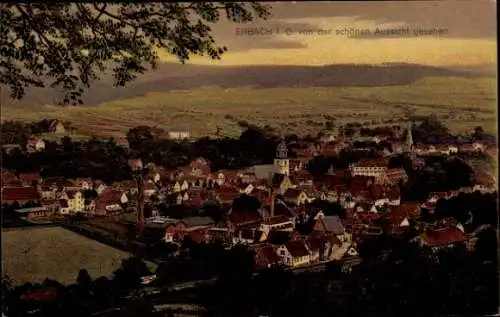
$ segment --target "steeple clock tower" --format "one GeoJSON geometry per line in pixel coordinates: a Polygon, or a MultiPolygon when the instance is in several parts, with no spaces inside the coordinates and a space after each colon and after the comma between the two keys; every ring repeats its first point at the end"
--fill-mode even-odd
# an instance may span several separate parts
{"type": "Polygon", "coordinates": [[[276,152],[276,156],[274,161],[275,169],[276,167],[276,172],[279,174],[289,175],[290,165],[290,163],[288,157],[288,148],[283,138],[282,140],[278,146],[276,152]]]}

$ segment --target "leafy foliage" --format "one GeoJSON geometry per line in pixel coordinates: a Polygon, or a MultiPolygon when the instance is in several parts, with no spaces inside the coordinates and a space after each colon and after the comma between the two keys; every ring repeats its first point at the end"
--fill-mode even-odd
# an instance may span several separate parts
{"type": "Polygon", "coordinates": [[[183,63],[193,55],[207,56],[212,59],[219,59],[228,48],[216,45],[210,25],[217,22],[224,16],[234,22],[240,23],[251,21],[255,18],[267,18],[270,14],[268,6],[257,3],[220,2],[176,3],[124,3],[120,4],[74,3],[22,3],[2,4],[0,13],[1,29],[0,40],[1,64],[0,83],[9,86],[12,98],[21,99],[25,94],[25,88],[32,86],[45,87],[48,83],[53,87],[61,87],[65,92],[63,103],[82,103],[81,94],[111,66],[115,85],[123,86],[150,68],[155,68],[159,62],[158,50],[165,50],[183,63]]]}

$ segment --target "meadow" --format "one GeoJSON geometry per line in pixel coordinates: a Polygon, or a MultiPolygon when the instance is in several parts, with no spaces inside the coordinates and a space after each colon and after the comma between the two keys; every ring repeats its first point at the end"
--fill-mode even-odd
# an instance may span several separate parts
{"type": "Polygon", "coordinates": [[[16,285],[22,284],[26,282],[42,282],[46,278],[54,279],[64,284],[75,283],[79,269],[86,269],[93,278],[97,278],[101,276],[112,277],[112,273],[121,265],[121,260],[128,258],[130,254],[100,243],[59,227],[42,228],[10,229],[2,232],[2,253],[3,273],[13,279],[16,285]]]}
{"type": "Polygon", "coordinates": [[[283,133],[314,134],[323,129],[326,121],[333,121],[336,126],[348,122],[360,122],[366,125],[378,125],[383,120],[391,120],[398,124],[407,113],[418,115],[435,114],[455,132],[469,131],[479,124],[489,133],[496,133],[496,84],[493,78],[428,77],[409,85],[366,87],[308,87],[259,89],[251,87],[241,87],[230,89],[211,87],[163,92],[152,92],[142,97],[114,101],[94,106],[62,107],[46,106],[40,107],[8,106],[3,109],[2,119],[29,121],[45,118],[56,118],[71,122],[79,136],[95,135],[105,137],[112,136],[122,141],[127,130],[134,126],[141,125],[155,126],[167,130],[188,129],[193,136],[214,136],[218,128],[222,136],[237,136],[242,130],[240,125],[243,121],[261,126],[268,125],[283,133]]]}

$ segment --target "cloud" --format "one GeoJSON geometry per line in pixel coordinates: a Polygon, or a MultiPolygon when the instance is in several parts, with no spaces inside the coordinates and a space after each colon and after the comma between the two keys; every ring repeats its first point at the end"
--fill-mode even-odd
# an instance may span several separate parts
{"type": "Polygon", "coordinates": [[[439,1],[419,2],[368,2],[364,3],[358,2],[354,3],[298,2],[293,5],[283,3],[273,4],[273,13],[275,19],[301,19],[305,22],[309,19],[344,17],[357,17],[363,20],[371,20],[381,24],[395,23],[408,25],[421,28],[430,28],[437,27],[449,29],[448,37],[458,38],[491,39],[496,39],[496,4],[492,1],[439,1]]]}

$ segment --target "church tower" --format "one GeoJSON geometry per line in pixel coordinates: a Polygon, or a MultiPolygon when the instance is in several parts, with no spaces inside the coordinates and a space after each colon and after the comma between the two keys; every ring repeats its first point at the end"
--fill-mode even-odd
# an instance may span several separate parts
{"type": "Polygon", "coordinates": [[[412,125],[411,120],[408,125],[406,140],[404,148],[404,154],[413,159],[415,156],[414,146],[412,134],[412,125]]]}
{"type": "Polygon", "coordinates": [[[275,169],[276,167],[276,172],[279,174],[289,175],[290,165],[290,163],[288,157],[288,148],[283,138],[282,140],[279,144],[276,151],[276,156],[274,161],[275,169]]]}

